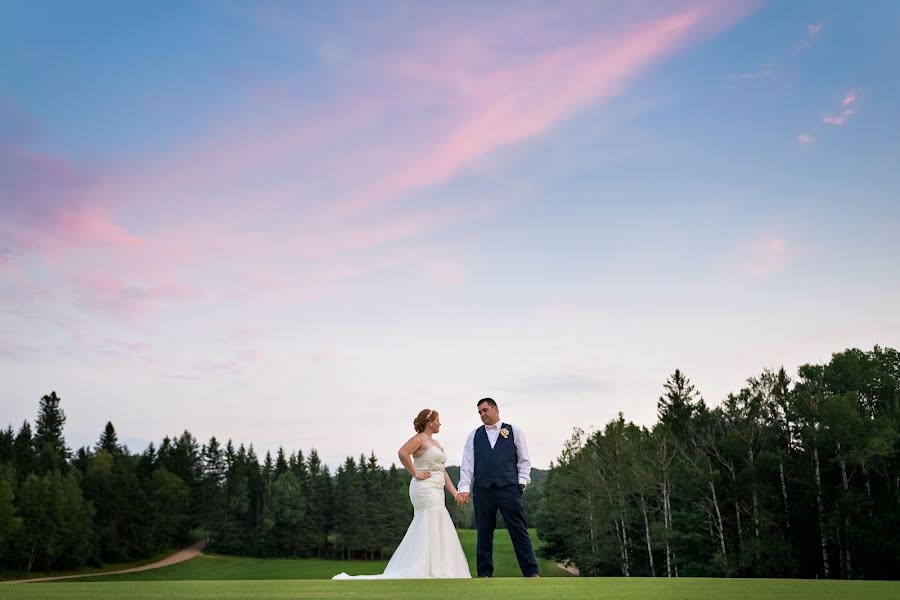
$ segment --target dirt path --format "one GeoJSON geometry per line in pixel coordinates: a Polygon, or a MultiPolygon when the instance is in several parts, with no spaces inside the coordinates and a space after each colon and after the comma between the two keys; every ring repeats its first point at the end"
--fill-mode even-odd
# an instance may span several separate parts
{"type": "Polygon", "coordinates": [[[101,576],[129,573],[151,570],[168,566],[194,558],[202,553],[202,550],[206,544],[206,540],[201,540],[191,546],[177,552],[163,559],[153,563],[121,570],[75,575],[59,576],[16,580],[4,581],[0,581],[0,584],[7,583],[7,584],[41,582],[59,580],[101,576]]]}
{"type": "Polygon", "coordinates": [[[556,562],[557,566],[561,569],[566,571],[575,576],[579,576],[580,574],[579,569],[573,564],[569,562],[556,562]]]}

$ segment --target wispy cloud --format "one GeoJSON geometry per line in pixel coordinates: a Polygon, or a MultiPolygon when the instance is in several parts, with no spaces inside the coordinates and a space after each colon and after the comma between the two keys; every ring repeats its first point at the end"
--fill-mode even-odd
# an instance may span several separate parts
{"type": "Polygon", "coordinates": [[[857,92],[851,88],[845,95],[841,102],[841,109],[839,113],[826,115],[823,119],[823,123],[836,126],[843,126],[852,115],[856,113],[857,92]]]}
{"type": "MultiPolygon", "coordinates": [[[[776,56],[767,60],[757,68],[727,78],[726,88],[736,89],[740,83],[745,83],[767,81],[773,81],[783,76],[785,72],[790,70],[788,66],[790,62],[789,52],[783,49],[779,49],[776,56]]],[[[803,39],[792,45],[793,55],[811,49],[823,30],[825,23],[820,22],[807,25],[803,39]]]]}
{"type": "Polygon", "coordinates": [[[796,138],[796,142],[801,145],[809,145],[814,143],[815,139],[811,134],[803,132],[797,135],[796,138]]]}
{"type": "Polygon", "coordinates": [[[442,42],[429,41],[432,47],[458,49],[430,57],[428,48],[410,49],[393,70],[404,75],[406,85],[413,88],[432,85],[451,90],[460,108],[451,125],[427,142],[413,143],[408,152],[410,161],[400,170],[380,179],[360,193],[337,202],[333,210],[341,216],[367,211],[399,199],[413,191],[440,184],[459,174],[464,168],[491,152],[542,134],[558,123],[592,102],[621,93],[630,82],[651,64],[669,55],[688,41],[700,26],[703,15],[698,9],[681,12],[634,26],[624,33],[588,35],[538,53],[485,59],[472,38],[459,40],[459,32],[453,32],[442,42]]]}
{"type": "Polygon", "coordinates": [[[781,236],[768,236],[752,244],[748,264],[748,269],[751,274],[762,277],[773,275],[786,269],[789,261],[789,247],[787,241],[781,236]]]}
{"type": "MultiPolygon", "coordinates": [[[[730,4],[701,0],[679,0],[671,4],[607,14],[593,10],[569,11],[538,3],[522,11],[491,4],[453,13],[452,19],[425,19],[387,48],[367,53],[334,39],[346,75],[335,78],[331,101],[312,107],[299,103],[293,86],[264,83],[265,93],[250,93],[247,122],[223,118],[207,131],[138,162],[83,165],[31,150],[41,127],[19,110],[0,113],[15,134],[0,138],[0,197],[12,199],[0,205],[0,273],[27,259],[43,279],[56,281],[59,297],[78,310],[134,320],[183,304],[255,300],[282,303],[317,297],[338,283],[402,263],[440,285],[456,285],[466,277],[465,261],[449,252],[433,257],[421,251],[432,235],[495,217],[511,200],[503,191],[461,200],[441,188],[493,162],[496,156],[548,133],[579,112],[622,94],[657,65],[743,16],[756,2],[730,4]]],[[[283,36],[303,19],[277,19],[283,36]]],[[[7,293],[22,287],[7,279],[7,293]]],[[[333,64],[335,51],[324,54],[333,64]]]]}
{"type": "Polygon", "coordinates": [[[805,37],[801,40],[794,44],[794,52],[804,52],[809,50],[812,48],[819,37],[824,27],[824,23],[820,21],[806,26],[805,37]]]}
{"type": "Polygon", "coordinates": [[[139,239],[113,220],[103,206],[93,199],[101,180],[74,165],[66,159],[30,150],[29,146],[37,141],[38,126],[34,119],[5,103],[0,103],[0,218],[0,243],[4,244],[7,258],[17,250],[57,255],[72,246],[110,246],[139,244],[139,239]]]}
{"type": "Polygon", "coordinates": [[[733,82],[763,80],[772,80],[776,78],[778,74],[775,68],[770,65],[762,65],[761,67],[753,71],[738,74],[732,78],[733,82]]]}

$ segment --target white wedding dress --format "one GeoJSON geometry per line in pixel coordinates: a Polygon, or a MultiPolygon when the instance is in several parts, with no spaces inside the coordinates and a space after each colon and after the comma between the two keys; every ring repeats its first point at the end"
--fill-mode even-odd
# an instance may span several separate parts
{"type": "Polygon", "coordinates": [[[420,456],[414,458],[414,466],[419,471],[430,471],[432,476],[423,480],[411,479],[409,494],[414,508],[414,517],[403,539],[391,558],[382,574],[351,576],[344,573],[334,576],[334,580],[353,579],[459,578],[471,578],[468,563],[460,543],[458,535],[444,503],[444,464],[447,457],[441,448],[433,445],[420,456]]]}

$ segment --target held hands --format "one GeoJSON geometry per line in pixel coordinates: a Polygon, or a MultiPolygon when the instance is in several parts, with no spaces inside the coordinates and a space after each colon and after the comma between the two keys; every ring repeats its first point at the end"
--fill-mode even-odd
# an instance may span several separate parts
{"type": "Polygon", "coordinates": [[[456,497],[457,504],[460,506],[464,506],[468,503],[470,494],[467,492],[459,492],[456,497]]]}

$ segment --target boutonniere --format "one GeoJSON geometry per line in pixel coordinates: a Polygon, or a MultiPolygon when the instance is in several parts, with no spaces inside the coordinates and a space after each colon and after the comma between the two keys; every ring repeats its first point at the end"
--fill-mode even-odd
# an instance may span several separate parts
{"type": "Polygon", "coordinates": [[[508,438],[509,434],[510,433],[508,429],[504,428],[502,428],[499,432],[499,433],[504,439],[508,438]]]}

